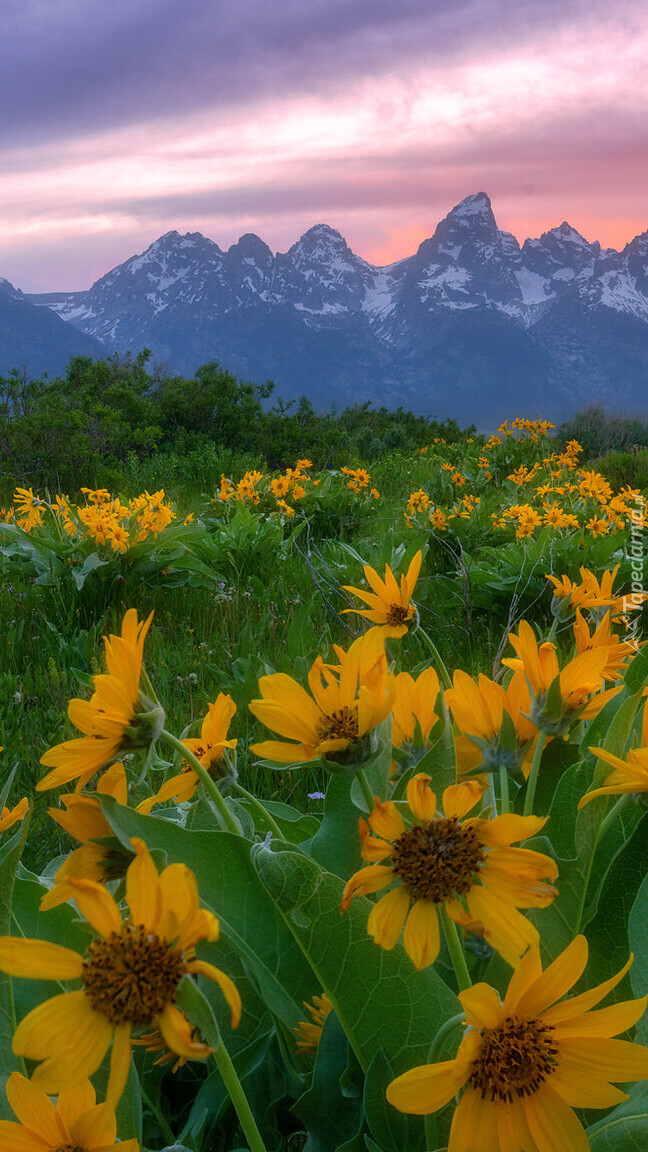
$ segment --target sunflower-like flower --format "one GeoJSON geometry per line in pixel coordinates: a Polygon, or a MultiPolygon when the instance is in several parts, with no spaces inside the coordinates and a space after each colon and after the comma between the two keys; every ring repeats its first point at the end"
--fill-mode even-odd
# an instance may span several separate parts
{"type": "Polygon", "coordinates": [[[394,696],[393,677],[389,674],[382,633],[372,629],[353,643],[347,653],[336,648],[341,663],[337,666],[326,665],[319,656],[311,667],[308,678],[311,695],[291,677],[282,673],[262,677],[259,682],[262,699],[250,702],[250,711],[269,728],[292,742],[271,740],[253,744],[250,749],[258,756],[278,763],[293,764],[325,756],[330,763],[339,762],[343,765],[360,764],[369,750],[367,737],[390,714],[394,696]]]}
{"type": "Polygon", "coordinates": [[[582,808],[595,798],[602,796],[627,794],[631,795],[648,792],[648,746],[629,750],[625,761],[621,758],[600,747],[590,747],[589,751],[608,764],[615,770],[603,780],[603,785],[586,793],[579,802],[578,809],[582,808]]]}
{"type": "Polygon", "coordinates": [[[538,644],[531,625],[525,621],[521,621],[518,635],[509,632],[509,640],[518,656],[501,660],[504,665],[524,672],[532,695],[530,718],[537,727],[553,735],[560,735],[567,731],[576,718],[587,719],[597,714],[611,696],[620,689],[613,688],[601,693],[604,672],[608,659],[607,648],[592,648],[579,654],[560,669],[554,643],[548,642],[538,644]]]}
{"type": "Polygon", "coordinates": [[[17,1072],[12,1072],[7,1081],[6,1092],[8,1101],[19,1122],[0,1120],[0,1152],[117,1152],[140,1152],[137,1138],[116,1143],[116,1121],[114,1109],[107,1104],[96,1104],[95,1091],[89,1080],[85,1079],[75,1086],[62,1089],[55,1105],[47,1094],[17,1072]]]}
{"type": "MultiPolygon", "coordinates": [[[[226,750],[236,748],[237,738],[228,739],[227,734],[231,720],[236,711],[236,705],[230,696],[220,692],[214,704],[208,704],[208,712],[203,720],[200,738],[188,737],[181,742],[195,755],[207,772],[219,778],[231,778],[236,774],[232,763],[228,762],[222,772],[226,750]]],[[[199,781],[197,774],[188,763],[183,762],[183,770],[165,781],[155,795],[141,802],[138,806],[138,812],[149,813],[153,806],[172,799],[177,803],[191,800],[195,794],[199,781]]]]}
{"type": "Polygon", "coordinates": [[[96,1071],[113,1042],[106,1099],[113,1107],[121,1096],[128,1074],[133,1029],[157,1027],[170,1051],[196,1060],[210,1055],[210,1047],[193,1039],[192,1026],[175,1004],[179,984],[186,974],[201,974],[219,985],[231,1010],[232,1026],[238,1025],[241,1009],[239,993],[228,976],[210,963],[195,959],[194,948],[201,940],[216,941],[219,930],[218,920],[207,910],[199,907],[195,875],[183,864],[171,864],[159,874],[143,840],[132,839],[136,855],[126,874],[126,900],[131,914],[123,921],[117,903],[105,887],[90,880],[67,879],[80,911],[98,935],[82,955],[67,947],[35,939],[0,937],[0,970],[14,976],[44,980],[80,980],[81,988],[59,994],[35,1008],[19,1023],[13,1037],[13,1052],[39,1063],[31,1082],[49,1094],[73,1087],[96,1071]]]}
{"type": "Polygon", "coordinates": [[[416,606],[412,600],[422,561],[422,554],[420,549],[411,561],[406,575],[401,575],[400,589],[390,567],[386,565],[384,581],[379,577],[375,569],[368,565],[363,567],[365,578],[373,591],[369,592],[350,586],[343,586],[343,590],[351,592],[370,607],[366,609],[345,609],[344,612],[356,612],[384,630],[385,635],[398,638],[407,633],[407,625],[416,612],[416,606]]]}
{"type": "Polygon", "coordinates": [[[573,627],[576,646],[576,650],[578,654],[597,648],[603,648],[607,650],[607,660],[602,673],[604,679],[615,681],[622,675],[629,660],[644,643],[638,644],[621,640],[619,636],[611,632],[611,612],[607,611],[592,633],[581,611],[577,607],[573,627]]]}
{"type": "Polygon", "coordinates": [[[29,803],[27,797],[23,797],[11,810],[7,807],[3,807],[0,815],[0,833],[2,833],[22,820],[28,811],[29,803]]]}
{"type": "Polygon", "coordinates": [[[506,688],[479,673],[477,683],[466,673],[458,668],[453,675],[453,687],[445,691],[445,698],[461,734],[456,740],[460,772],[465,773],[485,766],[490,772],[503,764],[511,771],[520,770],[528,776],[535,746],[539,733],[537,727],[527,718],[531,703],[528,685],[523,672],[515,672],[506,688]],[[504,729],[505,714],[511,719],[510,740],[504,729]]]}
{"type": "MultiPolygon", "coordinates": [[[[40,902],[40,911],[48,910],[75,897],[75,890],[67,881],[71,879],[88,879],[100,883],[123,877],[133,857],[120,844],[102,813],[100,800],[84,793],[75,792],[60,797],[64,808],[50,808],[47,813],[70,835],[82,844],[70,854],[56,872],[54,885],[40,902]]],[[[119,804],[126,805],[128,800],[128,788],[123,763],[117,762],[104,772],[97,783],[97,793],[111,795],[119,804]]]]}
{"type": "Polygon", "coordinates": [[[69,702],[68,718],[85,736],[64,742],[48,750],[41,759],[42,764],[53,769],[37,785],[37,791],[58,787],[78,778],[81,788],[94,773],[116,759],[119,753],[149,746],[159,736],[164,720],[163,708],[140,690],[144,641],[152,620],[153,613],[143,622],[138,622],[136,609],[128,609],[123,620],[121,636],[111,635],[105,638],[107,673],[94,676],[94,693],[89,701],[74,699],[69,702]]]}
{"type": "Polygon", "coordinates": [[[315,1054],[319,1045],[325,1021],[333,1008],[332,1002],[326,993],[312,996],[313,1003],[303,1002],[304,1006],[310,1015],[311,1021],[301,1021],[293,1028],[297,1038],[296,1043],[297,1052],[315,1054]]]}
{"type": "Polygon", "coordinates": [[[615,594],[613,586],[619,567],[618,563],[613,570],[604,570],[599,581],[594,573],[584,567],[580,568],[581,584],[572,582],[568,576],[557,577],[547,574],[546,578],[555,586],[551,610],[561,619],[569,609],[573,610],[578,607],[594,611],[610,607],[612,620],[618,619],[626,613],[639,607],[648,594],[644,593],[635,594],[631,597],[615,594]]]}
{"type": "Polygon", "coordinates": [[[408,825],[393,802],[376,802],[368,823],[360,817],[361,858],[372,862],[349,878],[342,897],[341,911],[346,911],[355,895],[375,892],[397,882],[373,907],[368,919],[368,931],[378,945],[392,950],[403,931],[403,946],[418,970],[433,964],[440,950],[439,910],[443,905],[448,915],[463,928],[479,932],[514,967],[528,948],[539,940],[536,929],[517,909],[548,906],[558,892],[544,881],[557,879],[557,865],[546,855],[527,849],[510,847],[513,842],[536,835],[547,821],[533,816],[503,815],[490,819],[475,817],[463,819],[481,798],[482,786],[473,780],[446,788],[443,794],[443,815],[437,813],[436,796],[429,786],[430,777],[420,772],[407,783],[407,801],[415,821],[408,825]],[[380,863],[391,856],[391,864],[380,863]]]}
{"type": "Polygon", "coordinates": [[[435,669],[429,666],[415,680],[408,672],[401,672],[395,678],[395,696],[393,708],[393,719],[392,740],[393,746],[398,748],[405,743],[413,743],[417,734],[417,724],[420,737],[424,742],[428,739],[431,729],[439,718],[434,709],[439,692],[439,680],[435,669]]]}
{"type": "Polygon", "coordinates": [[[644,1012],[648,997],[616,1003],[603,1009],[591,1011],[623,978],[633,958],[615,976],[594,988],[558,1003],[580,978],[587,964],[588,948],[585,936],[577,936],[543,973],[537,947],[531,949],[513,975],[503,1002],[493,988],[482,982],[458,994],[466,1014],[467,1029],[454,1060],[414,1068],[395,1079],[387,1088],[387,1100],[401,1112],[425,1115],[443,1108],[458,1091],[464,1090],[453,1117],[448,1146],[449,1152],[589,1152],[589,1141],[573,1108],[609,1108],[627,1099],[626,1094],[611,1083],[648,1079],[648,1048],[612,1037],[634,1025],[644,1012]]]}

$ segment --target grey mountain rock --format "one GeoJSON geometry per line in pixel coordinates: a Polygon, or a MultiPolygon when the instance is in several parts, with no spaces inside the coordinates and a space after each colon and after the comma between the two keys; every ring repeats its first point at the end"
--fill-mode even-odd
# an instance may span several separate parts
{"type": "Polygon", "coordinates": [[[165,369],[190,376],[201,363],[214,359],[245,379],[276,381],[276,394],[287,400],[305,393],[320,408],[365,402],[483,423],[521,413],[557,419],[590,402],[601,400],[612,406],[645,410],[648,398],[648,233],[638,236],[620,252],[589,242],[566,222],[523,244],[498,228],[488,196],[481,192],[463,199],[412,256],[386,267],[375,267],[353,253],[340,233],[322,223],[311,228],[285,253],[274,254],[259,237],[248,233],[226,251],[199,233],[168,232],[143,252],[110,271],[85,292],[18,297],[89,337],[105,351],[138,353],[146,345],[165,369]]]}

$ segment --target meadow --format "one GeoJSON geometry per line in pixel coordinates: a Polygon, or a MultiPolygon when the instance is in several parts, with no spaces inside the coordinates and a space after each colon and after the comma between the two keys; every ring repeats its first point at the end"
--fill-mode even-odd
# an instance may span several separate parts
{"type": "Polygon", "coordinates": [[[188,485],[181,467],[164,482],[156,456],[131,469],[130,489],[73,484],[66,493],[17,481],[6,489],[0,516],[0,745],[0,1077],[0,1149],[148,1150],[322,1152],[630,1152],[648,1136],[648,937],[648,718],[644,541],[647,487],[627,482],[642,464],[635,451],[600,461],[575,438],[556,440],[548,422],[515,419],[488,436],[452,428],[415,447],[386,447],[370,459],[340,456],[328,467],[303,456],[277,469],[229,447],[217,456],[217,483],[188,485]]]}

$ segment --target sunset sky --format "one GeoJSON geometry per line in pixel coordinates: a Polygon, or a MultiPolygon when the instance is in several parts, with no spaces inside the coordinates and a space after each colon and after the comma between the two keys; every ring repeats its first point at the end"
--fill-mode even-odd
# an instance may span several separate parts
{"type": "Polygon", "coordinates": [[[80,290],[168,230],[200,231],[226,249],[244,232],[256,232],[275,251],[286,251],[308,227],[323,221],[342,232],[355,253],[378,265],[409,256],[462,197],[482,190],[489,194],[499,226],[523,240],[567,220],[588,238],[618,249],[648,226],[648,7],[639,0],[265,0],[1,0],[0,22],[0,274],[25,291],[80,290]]]}

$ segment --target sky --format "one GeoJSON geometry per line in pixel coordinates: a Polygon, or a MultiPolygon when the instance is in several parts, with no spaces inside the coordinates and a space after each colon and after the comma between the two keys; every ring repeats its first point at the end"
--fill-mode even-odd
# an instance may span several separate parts
{"type": "Polygon", "coordinates": [[[0,274],[25,292],[80,290],[169,230],[201,232],[226,249],[246,232],[255,232],[275,251],[285,252],[310,226],[323,222],[340,231],[356,254],[379,266],[409,256],[463,197],[483,190],[490,196],[498,226],[523,241],[567,220],[588,239],[617,249],[648,228],[648,7],[643,0],[346,0],[2,0],[0,7],[0,274]]]}

